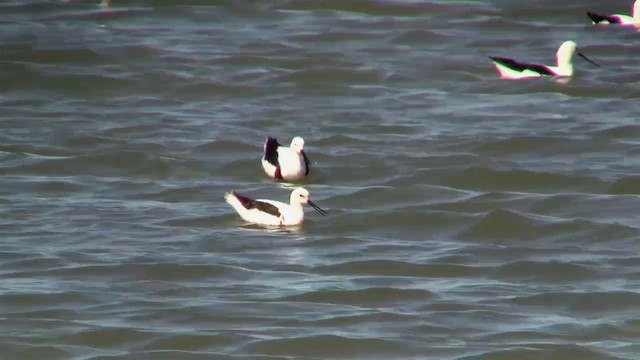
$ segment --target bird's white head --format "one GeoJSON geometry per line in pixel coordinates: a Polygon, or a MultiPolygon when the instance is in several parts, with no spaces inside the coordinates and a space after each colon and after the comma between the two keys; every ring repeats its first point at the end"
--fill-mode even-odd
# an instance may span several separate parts
{"type": "Polygon", "coordinates": [[[295,204],[307,204],[311,206],[323,216],[327,215],[326,211],[322,209],[310,200],[310,196],[309,191],[303,188],[299,187],[292,192],[290,201],[292,205],[295,204]]]}
{"type": "Polygon", "coordinates": [[[569,40],[564,42],[559,48],[556,55],[557,59],[557,63],[559,67],[571,65],[571,61],[574,54],[577,48],[577,44],[573,41],[569,40]]]}
{"type": "Polygon", "coordinates": [[[557,58],[558,66],[561,72],[565,72],[572,73],[573,71],[572,58],[575,53],[586,61],[597,67],[600,67],[600,65],[587,57],[583,54],[577,49],[577,44],[573,41],[565,41],[559,48],[557,52],[557,58]]]}
{"type": "Polygon", "coordinates": [[[304,139],[300,137],[294,137],[291,142],[290,147],[292,149],[296,152],[298,152],[298,153],[304,149],[304,139]]]}
{"type": "Polygon", "coordinates": [[[309,191],[304,188],[299,187],[301,188],[297,188],[292,192],[291,197],[292,202],[296,202],[302,204],[306,204],[309,200],[309,191]]]}

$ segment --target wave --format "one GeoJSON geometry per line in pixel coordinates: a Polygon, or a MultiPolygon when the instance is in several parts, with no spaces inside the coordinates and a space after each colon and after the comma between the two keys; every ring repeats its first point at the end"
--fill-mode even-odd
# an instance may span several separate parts
{"type": "Polygon", "coordinates": [[[151,262],[147,263],[135,263],[130,261],[125,263],[85,265],[77,266],[67,266],[60,268],[53,268],[48,270],[48,273],[59,277],[72,279],[80,277],[99,278],[127,279],[133,281],[139,280],[142,281],[165,280],[172,281],[186,281],[204,277],[210,279],[229,276],[233,277],[243,273],[243,268],[231,266],[203,264],[155,263],[151,262]]]}
{"type": "Polygon", "coordinates": [[[555,261],[540,261],[525,260],[521,261],[516,261],[498,266],[491,274],[499,278],[513,280],[518,279],[532,282],[551,283],[561,282],[559,283],[586,281],[591,281],[598,277],[598,272],[594,265],[555,261]]]}
{"type": "Polygon", "coordinates": [[[640,125],[630,124],[626,124],[624,125],[606,126],[606,127],[591,132],[591,134],[594,138],[601,139],[623,139],[630,138],[632,139],[640,137],[640,125]]]}
{"type": "Polygon", "coordinates": [[[583,220],[578,220],[568,221],[560,219],[544,217],[531,214],[526,214],[510,210],[500,209],[498,210],[493,210],[481,217],[480,221],[472,225],[462,232],[463,237],[494,239],[492,240],[505,239],[510,239],[531,240],[544,238],[549,239],[568,237],[572,237],[580,233],[586,233],[594,230],[598,228],[596,224],[583,220]]]}
{"type": "Polygon", "coordinates": [[[479,13],[492,13],[490,5],[472,1],[405,1],[365,0],[355,0],[346,2],[339,0],[330,0],[321,2],[310,0],[289,0],[275,7],[280,10],[305,11],[338,11],[358,13],[371,16],[404,16],[413,17],[421,15],[427,15],[434,16],[448,14],[462,16],[469,13],[470,8],[479,13]]]}
{"type": "Polygon", "coordinates": [[[67,344],[87,347],[107,349],[117,347],[126,347],[136,345],[149,340],[156,335],[152,331],[148,331],[127,327],[102,327],[104,328],[88,329],[78,332],[72,335],[63,336],[61,340],[67,344]]]}
{"type": "Polygon", "coordinates": [[[6,357],[10,359],[28,358],[37,359],[72,359],[76,353],[73,349],[67,349],[62,345],[36,344],[33,340],[25,341],[14,341],[0,340],[0,352],[6,357]]]}
{"type": "Polygon", "coordinates": [[[137,175],[148,177],[187,176],[194,171],[198,172],[198,166],[191,167],[188,161],[184,160],[150,153],[145,151],[123,150],[111,150],[93,153],[70,156],[62,158],[49,159],[29,158],[14,166],[0,167],[0,174],[25,175],[47,175],[68,176],[87,175],[112,177],[137,175]]]}
{"type": "Polygon", "coordinates": [[[488,272],[488,268],[481,266],[474,266],[440,263],[421,264],[401,261],[385,260],[368,260],[364,261],[353,261],[325,266],[314,267],[312,270],[321,274],[340,275],[365,275],[388,276],[421,277],[480,277],[485,276],[488,272]]]}
{"type": "Polygon", "coordinates": [[[413,347],[411,343],[403,340],[399,340],[359,337],[359,338],[336,335],[317,335],[256,341],[247,346],[244,350],[263,355],[286,355],[300,357],[310,353],[316,356],[329,357],[362,356],[366,355],[378,357],[381,356],[389,356],[394,358],[405,356],[417,356],[418,352],[413,347]]]}
{"type": "Polygon", "coordinates": [[[590,359],[615,360],[627,360],[627,358],[621,358],[609,355],[605,353],[594,350],[586,346],[563,344],[532,343],[519,346],[515,346],[505,350],[489,351],[479,352],[471,356],[465,356],[456,358],[456,360],[492,360],[515,359],[590,359]]]}
{"type": "Polygon", "coordinates": [[[629,175],[616,180],[611,186],[609,190],[609,194],[622,195],[640,195],[640,175],[629,175]]]}
{"type": "Polygon", "coordinates": [[[436,296],[427,290],[413,289],[402,289],[382,287],[355,290],[324,290],[312,291],[297,295],[289,296],[279,299],[287,301],[338,304],[362,305],[367,304],[377,304],[381,306],[387,303],[398,301],[430,301],[436,296]]]}
{"type": "Polygon", "coordinates": [[[457,188],[490,191],[497,191],[556,192],[564,190],[570,192],[584,191],[602,186],[605,182],[597,178],[583,175],[574,175],[548,171],[537,171],[521,169],[497,169],[480,166],[470,166],[465,168],[446,171],[441,171],[437,183],[457,188]]]}
{"type": "Polygon", "coordinates": [[[640,299],[640,294],[630,291],[625,291],[621,290],[617,291],[600,292],[596,291],[584,292],[549,292],[540,294],[517,296],[512,297],[506,301],[514,305],[525,306],[540,306],[549,307],[551,303],[555,309],[562,309],[576,315],[581,314],[589,314],[589,316],[601,316],[618,314],[622,315],[636,308],[636,305],[640,299]]]}

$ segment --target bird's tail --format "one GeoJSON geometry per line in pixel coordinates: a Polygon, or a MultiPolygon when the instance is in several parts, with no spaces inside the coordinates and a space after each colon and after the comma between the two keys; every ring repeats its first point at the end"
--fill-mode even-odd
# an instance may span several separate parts
{"type": "Polygon", "coordinates": [[[246,211],[246,209],[236,195],[237,194],[233,191],[229,192],[226,192],[224,197],[226,202],[236,210],[236,212],[241,213],[245,211],[246,211]]]}
{"type": "Polygon", "coordinates": [[[275,166],[277,166],[278,158],[277,150],[280,145],[276,138],[268,137],[265,141],[264,146],[264,150],[263,159],[264,159],[275,166]]]}

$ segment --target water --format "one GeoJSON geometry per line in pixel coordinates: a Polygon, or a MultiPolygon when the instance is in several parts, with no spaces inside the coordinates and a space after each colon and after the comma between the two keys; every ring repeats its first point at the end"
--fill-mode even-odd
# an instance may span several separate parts
{"type": "Polygon", "coordinates": [[[640,76],[638,32],[631,28],[590,26],[584,11],[629,12],[630,4],[571,1],[422,2],[418,1],[117,1],[105,12],[91,2],[1,2],[0,48],[0,353],[3,359],[452,359],[464,360],[637,359],[640,352],[640,267],[638,214],[640,187],[640,76]],[[262,174],[259,159],[267,134],[287,143],[295,135],[304,137],[313,169],[305,183],[314,201],[331,213],[327,218],[309,210],[303,227],[270,231],[243,223],[222,198],[229,189],[251,196],[287,200],[291,185],[274,183],[262,174]],[[487,56],[496,55],[552,64],[557,46],[571,38],[601,69],[575,58],[576,75],[568,84],[551,80],[500,81],[487,56]]]}

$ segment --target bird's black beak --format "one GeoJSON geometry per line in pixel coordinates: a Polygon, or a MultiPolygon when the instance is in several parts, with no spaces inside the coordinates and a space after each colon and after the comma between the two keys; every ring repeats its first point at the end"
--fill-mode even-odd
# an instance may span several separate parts
{"type": "Polygon", "coordinates": [[[588,58],[583,54],[580,52],[577,53],[577,54],[588,62],[596,66],[596,67],[600,67],[600,65],[588,58]]]}
{"type": "Polygon", "coordinates": [[[310,200],[308,200],[307,203],[322,215],[325,216],[327,215],[327,212],[319,207],[310,200]]]}

